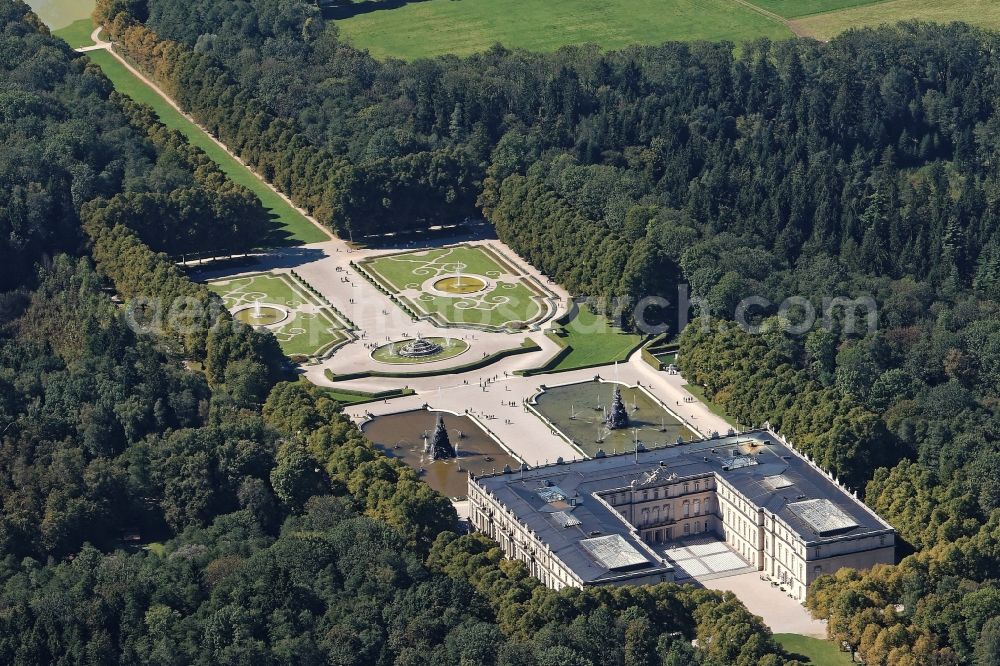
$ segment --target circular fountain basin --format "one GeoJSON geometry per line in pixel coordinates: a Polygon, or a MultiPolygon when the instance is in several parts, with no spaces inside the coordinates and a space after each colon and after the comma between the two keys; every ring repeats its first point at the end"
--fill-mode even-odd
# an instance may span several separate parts
{"type": "Polygon", "coordinates": [[[422,291],[433,296],[458,298],[484,292],[491,288],[491,283],[486,277],[474,274],[466,274],[452,273],[434,277],[424,282],[421,286],[422,291]]]}
{"type": "Polygon", "coordinates": [[[486,282],[475,276],[470,275],[468,276],[458,276],[446,277],[438,280],[433,284],[437,290],[453,294],[469,294],[481,291],[486,287],[486,282]]]}
{"type": "Polygon", "coordinates": [[[435,362],[450,359],[460,355],[469,349],[469,344],[463,340],[455,338],[431,337],[396,341],[380,346],[371,352],[372,359],[379,363],[396,364],[414,364],[435,362]]]}
{"type": "Polygon", "coordinates": [[[280,306],[269,304],[260,304],[259,306],[255,305],[249,305],[235,310],[232,312],[234,319],[248,325],[255,326],[271,326],[285,321],[290,315],[288,310],[280,306]]]}

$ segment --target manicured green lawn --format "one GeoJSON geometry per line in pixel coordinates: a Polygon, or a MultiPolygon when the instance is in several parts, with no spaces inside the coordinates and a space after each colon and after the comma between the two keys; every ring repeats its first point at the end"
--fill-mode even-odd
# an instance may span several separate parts
{"type": "Polygon", "coordinates": [[[721,418],[734,427],[736,426],[735,420],[728,415],[723,408],[706,397],[703,387],[691,384],[686,384],[682,387],[685,389],[703,403],[704,403],[711,413],[721,418]]]}
{"type": "Polygon", "coordinates": [[[53,35],[65,40],[73,49],[91,45],[95,42],[90,38],[94,28],[91,18],[85,18],[76,21],[65,27],[53,31],[53,35]]]}
{"type": "Polygon", "coordinates": [[[282,350],[289,356],[317,356],[325,354],[331,346],[345,340],[346,336],[338,331],[338,324],[323,310],[313,313],[296,313],[293,320],[283,326],[272,330],[282,350]]]}
{"type": "Polygon", "coordinates": [[[430,313],[436,313],[449,323],[461,325],[503,327],[509,323],[529,321],[539,316],[541,308],[535,298],[535,293],[521,282],[497,281],[491,290],[484,293],[459,297],[440,296],[429,294],[423,294],[410,302],[420,309],[430,313]]]}
{"type": "Polygon", "coordinates": [[[642,336],[624,332],[611,326],[606,317],[596,314],[585,305],[581,305],[577,316],[565,325],[566,336],[555,338],[561,345],[572,347],[572,351],[557,364],[553,370],[560,371],[625,360],[629,354],[642,340],[642,336]]]}
{"type": "Polygon", "coordinates": [[[222,297],[227,308],[232,309],[251,306],[258,301],[263,305],[276,305],[285,308],[289,316],[278,325],[269,327],[284,353],[289,356],[307,356],[322,355],[333,345],[348,339],[342,325],[319,300],[306,292],[284,274],[259,274],[209,282],[207,287],[222,297]]]}
{"type": "Polygon", "coordinates": [[[796,28],[819,39],[828,39],[852,27],[872,26],[912,19],[945,23],[955,21],[963,21],[983,28],[1000,29],[1000,3],[995,0],[963,0],[959,2],[952,0],[890,0],[890,1],[805,17],[794,22],[796,28]]]}
{"type": "Polygon", "coordinates": [[[858,6],[872,4],[881,0],[748,0],[753,4],[757,6],[786,18],[793,18],[858,6]]]}
{"type": "Polygon", "coordinates": [[[813,666],[847,666],[853,663],[847,653],[841,652],[833,642],[796,634],[774,634],[774,638],[789,652],[808,658],[807,663],[813,666]]]}
{"type": "Polygon", "coordinates": [[[328,235],[316,227],[256,177],[253,173],[218,146],[208,135],[178,112],[158,94],[136,77],[107,51],[95,51],[88,54],[93,61],[98,64],[113,83],[116,89],[138,101],[152,106],[161,121],[167,126],[183,133],[191,143],[206,152],[233,181],[250,189],[271,213],[277,226],[272,239],[262,239],[262,244],[295,244],[321,242],[329,239],[328,235]]]}
{"type": "Polygon", "coordinates": [[[494,279],[498,278],[506,271],[485,252],[476,246],[457,246],[381,256],[367,263],[368,267],[380,275],[396,291],[418,287],[432,277],[457,273],[477,275],[494,279]]]}
{"type": "Polygon", "coordinates": [[[259,299],[263,303],[271,303],[292,308],[298,307],[303,304],[318,305],[317,301],[297,288],[289,279],[282,275],[260,274],[208,282],[208,288],[222,296],[228,308],[252,304],[259,299]]]}
{"type": "Polygon", "coordinates": [[[637,43],[654,44],[672,40],[730,40],[737,42],[763,36],[779,39],[793,36],[785,25],[730,0],[485,0],[425,0],[394,8],[376,9],[337,20],[342,33],[360,47],[369,49],[374,56],[410,59],[453,53],[462,55],[485,50],[498,41],[506,46],[548,51],[570,44],[595,43],[605,48],[618,48],[637,43]]]}
{"type": "Polygon", "coordinates": [[[95,6],[95,0],[27,0],[27,3],[38,16],[52,29],[58,29],[63,28],[81,19],[88,20],[95,6]]]}
{"type": "MultiPolygon", "coordinates": [[[[365,269],[379,280],[384,287],[419,312],[436,315],[449,324],[476,326],[501,327],[518,322],[530,322],[541,316],[542,308],[537,291],[528,285],[523,278],[479,246],[460,245],[449,247],[386,255],[362,262],[365,269]],[[445,278],[459,275],[487,286],[477,293],[448,295],[434,292],[433,287],[445,278]]],[[[454,293],[450,288],[437,290],[454,293]]]]}

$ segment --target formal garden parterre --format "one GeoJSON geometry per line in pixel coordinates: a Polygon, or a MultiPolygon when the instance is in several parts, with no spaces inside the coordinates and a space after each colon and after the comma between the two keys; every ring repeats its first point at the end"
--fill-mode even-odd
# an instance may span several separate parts
{"type": "Polygon", "coordinates": [[[461,244],[452,246],[380,255],[355,263],[354,267],[415,318],[426,319],[438,326],[447,327],[453,326],[493,331],[517,331],[535,327],[552,316],[556,310],[557,296],[488,245],[461,244]]]}
{"type": "Polygon", "coordinates": [[[271,271],[209,281],[208,288],[220,296],[236,320],[253,326],[266,328],[273,333],[284,353],[290,357],[325,357],[337,348],[353,339],[348,322],[321,296],[313,291],[309,285],[297,276],[271,271]]]}

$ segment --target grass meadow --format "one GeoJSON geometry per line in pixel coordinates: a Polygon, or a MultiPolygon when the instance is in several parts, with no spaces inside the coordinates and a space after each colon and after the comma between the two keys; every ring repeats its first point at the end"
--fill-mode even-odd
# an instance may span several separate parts
{"type": "Polygon", "coordinates": [[[82,19],[89,19],[95,5],[95,0],[27,0],[27,3],[38,16],[52,29],[64,28],[82,19]]]}
{"type": "Polygon", "coordinates": [[[881,0],[749,0],[755,5],[763,9],[774,13],[784,18],[789,19],[822,13],[853,7],[872,4],[881,0]]]}
{"type": "Polygon", "coordinates": [[[902,0],[890,0],[796,19],[793,24],[798,32],[821,39],[827,40],[852,27],[875,27],[881,24],[913,19],[943,23],[961,21],[983,28],[1000,29],[1000,2],[995,0],[902,0]]]}
{"type": "Polygon", "coordinates": [[[852,27],[874,26],[910,19],[941,22],[964,21],[986,28],[1000,29],[1000,3],[996,0],[775,0],[568,0],[556,3],[532,0],[427,0],[409,3],[360,2],[333,15],[342,33],[357,46],[367,49],[378,58],[393,57],[409,60],[446,54],[466,55],[486,50],[497,42],[511,48],[550,51],[571,44],[593,43],[609,50],[635,44],[657,44],[665,41],[728,40],[737,44],[760,37],[775,39],[790,38],[795,34],[827,40],[852,27]]]}
{"type": "Polygon", "coordinates": [[[556,3],[532,0],[425,0],[400,6],[379,9],[379,3],[361,3],[350,9],[356,14],[337,21],[342,33],[357,46],[368,49],[374,56],[413,59],[450,53],[465,55],[484,50],[498,42],[507,46],[550,52],[565,45],[591,42],[610,49],[636,44],[655,44],[671,40],[730,40],[736,42],[763,36],[779,39],[793,36],[787,26],[732,0],[562,0],[556,3]]]}

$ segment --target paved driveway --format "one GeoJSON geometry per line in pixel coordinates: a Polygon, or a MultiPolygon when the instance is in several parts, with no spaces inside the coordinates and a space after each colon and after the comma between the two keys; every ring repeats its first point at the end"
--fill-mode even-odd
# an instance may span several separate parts
{"type": "Polygon", "coordinates": [[[826,622],[813,619],[806,608],[798,602],[760,578],[758,571],[733,576],[700,580],[696,576],[694,580],[709,589],[734,592],[752,614],[759,615],[774,633],[792,633],[826,639],[826,622]]]}

